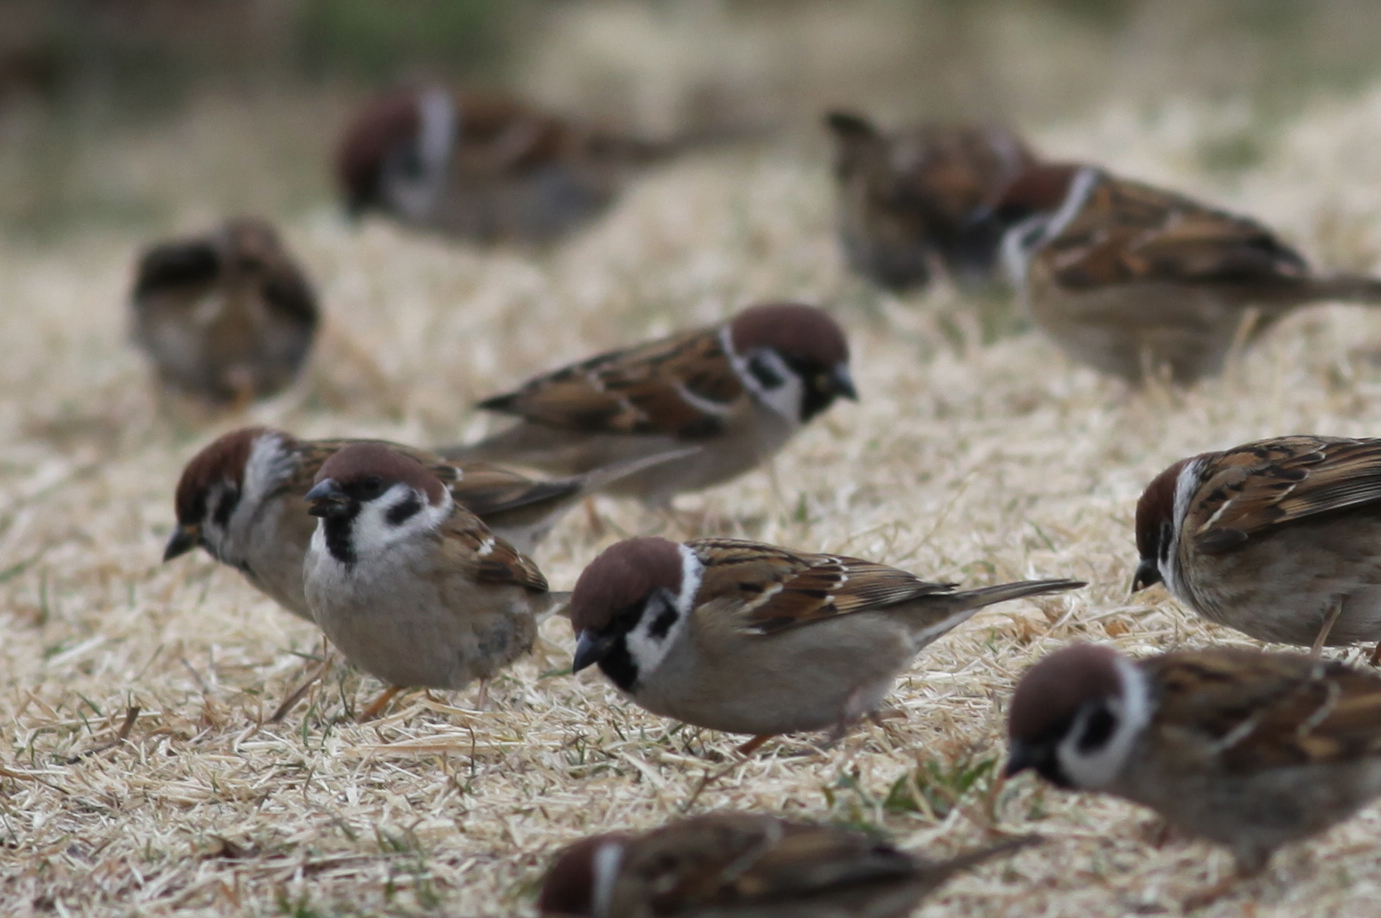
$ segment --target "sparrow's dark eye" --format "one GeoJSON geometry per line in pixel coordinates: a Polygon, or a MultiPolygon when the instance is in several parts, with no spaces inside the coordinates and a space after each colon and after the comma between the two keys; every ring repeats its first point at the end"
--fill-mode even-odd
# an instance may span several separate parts
{"type": "Polygon", "coordinates": [[[362,479],[356,487],[356,494],[360,500],[369,500],[374,498],[383,492],[384,488],[382,479],[376,475],[371,475],[362,479]]]}

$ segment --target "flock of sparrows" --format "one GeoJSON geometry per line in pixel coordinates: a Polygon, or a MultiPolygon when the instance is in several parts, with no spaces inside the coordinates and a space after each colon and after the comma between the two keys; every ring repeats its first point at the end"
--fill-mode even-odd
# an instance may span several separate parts
{"type": "MultiPolygon", "coordinates": [[[[399,689],[480,687],[530,649],[542,619],[568,614],[576,639],[573,672],[595,665],[629,700],[658,715],[747,737],[745,755],[776,734],[826,730],[833,739],[878,712],[893,683],[922,649],[990,604],[1084,587],[1060,578],[961,590],[872,561],[729,539],[628,538],[593,559],[569,593],[555,593],[528,554],[561,515],[596,491],[658,506],[757,468],[839,398],[856,399],[845,332],[825,310],[796,303],[764,303],[721,323],[593,357],[478,403],[516,422],[482,442],[430,451],[370,440],[304,440],[260,426],[224,434],[188,461],[176,489],[176,524],[165,560],[202,547],[295,615],[317,624],[346,659],[390,687],[364,716],[373,716],[399,689]]],[[[1031,769],[1060,787],[1111,793],[1156,809],[1172,827],[1231,847],[1243,876],[1262,870],[1274,849],[1343,820],[1381,792],[1381,676],[1320,659],[1321,648],[1381,639],[1381,441],[1293,435],[1180,460],[1149,483],[1136,509],[1137,590],[1160,582],[1186,607],[1255,638],[1313,648],[1310,655],[1213,648],[1133,660],[1104,645],[1073,645],[1048,656],[1022,676],[1010,700],[1008,776],[1031,769]]],[[[836,142],[840,237],[850,266],[884,287],[903,290],[945,275],[964,288],[991,284],[1004,266],[1032,321],[1076,360],[1135,383],[1157,378],[1183,386],[1222,370],[1226,357],[1296,307],[1323,300],[1381,301],[1381,280],[1317,273],[1261,224],[1085,165],[1048,163],[1003,126],[934,126],[886,134],[858,114],[834,112],[826,120],[836,142]]],[[[650,142],[551,115],[505,98],[422,87],[378,100],[346,131],[337,170],[348,207],[472,241],[553,242],[610,206],[629,173],[712,138],[650,142]]],[[[586,838],[557,857],[538,901],[544,916],[637,917],[902,916],[951,873],[1030,843],[1016,838],[941,864],[926,861],[857,832],[726,811],[672,823],[646,834],[586,838]]],[[[310,285],[266,223],[241,219],[204,238],[158,246],[142,256],[133,290],[134,334],[168,389],[237,406],[288,386],[307,357],[320,314],[310,285]]]]}

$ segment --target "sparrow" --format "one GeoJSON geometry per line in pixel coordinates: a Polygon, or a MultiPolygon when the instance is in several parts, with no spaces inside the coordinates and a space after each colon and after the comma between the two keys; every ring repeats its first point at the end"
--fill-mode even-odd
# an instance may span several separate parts
{"type": "Polygon", "coordinates": [[[139,259],[131,298],[133,315],[132,338],[146,352],[163,387],[217,406],[240,406],[277,393],[295,380],[309,352],[320,320],[317,299],[309,282],[269,224],[259,219],[236,219],[207,235],[156,245],[139,259]]]}
{"type": "Polygon", "coordinates": [[[449,462],[422,450],[379,441],[341,440],[300,440],[278,429],[250,427],[228,432],[204,448],[184,467],[175,495],[177,523],[163,556],[166,562],[202,546],[214,559],[240,570],[249,582],[295,615],[313,621],[303,587],[303,561],[317,524],[306,497],[324,463],[346,445],[368,442],[389,448],[423,464],[446,487],[453,501],[478,517],[495,535],[526,554],[567,511],[592,492],[663,457],[597,469],[582,476],[541,482],[499,466],[478,462],[449,462]]]}
{"type": "Polygon", "coordinates": [[[955,874],[1041,841],[1035,836],[1016,838],[941,861],[931,861],[856,830],[791,821],[763,814],[719,811],[673,822],[641,835],[614,833],[583,838],[560,853],[546,875],[537,905],[542,918],[823,918],[906,918],[920,901],[955,874]]]}
{"type": "Polygon", "coordinates": [[[697,453],[626,477],[604,489],[608,494],[638,498],[650,506],[666,507],[677,493],[700,490],[735,478],[768,460],[807,422],[827,409],[838,396],[858,400],[850,373],[848,345],[843,331],[823,309],[793,303],[754,305],[722,324],[687,331],[635,347],[603,354],[528,381],[520,389],[479,402],[481,409],[519,417],[519,423],[479,443],[441,451],[448,457],[490,460],[534,467],[553,474],[574,475],[602,466],[698,444],[697,453]]]}
{"type": "Polygon", "coordinates": [[[1205,453],[1176,462],[1149,483],[1136,505],[1136,540],[1140,558],[1132,588],[1134,592],[1160,582],[1182,603],[1209,620],[1238,630],[1260,640],[1321,648],[1381,640],[1381,560],[1371,548],[1381,536],[1381,440],[1292,435],[1254,442],[1223,451],[1205,453]]]}
{"type": "Polygon", "coordinates": [[[539,621],[567,598],[549,591],[546,579],[532,561],[496,535],[474,514],[456,502],[440,477],[421,462],[385,444],[365,441],[343,446],[322,463],[305,498],[318,521],[302,565],[305,594],[313,619],[349,662],[394,687],[370,709],[381,707],[396,689],[412,687],[458,689],[477,679],[483,684],[531,648],[539,621]]]}
{"type": "Polygon", "coordinates": [[[1227,648],[1173,652],[1134,662],[1107,645],[1075,644],[1049,655],[1026,672],[1015,690],[1009,713],[1010,758],[1005,771],[1010,776],[1031,768],[1058,787],[1109,793],[1155,809],[1174,829],[1230,847],[1242,878],[1262,871],[1278,847],[1314,835],[1350,816],[1381,792],[1381,677],[1304,656],[1227,648]]]}
{"type": "Polygon", "coordinates": [[[838,191],[838,230],[847,263],[854,272],[883,287],[898,292],[927,285],[935,265],[941,265],[952,279],[968,288],[990,283],[997,267],[1002,234],[993,222],[981,219],[985,209],[1017,176],[1036,163],[1033,153],[1016,134],[1001,125],[955,125],[927,124],[893,132],[882,132],[863,115],[836,110],[825,117],[835,145],[834,175],[838,191]]]}
{"type": "Polygon", "coordinates": [[[838,739],[853,722],[875,713],[893,682],[923,648],[990,604],[1085,586],[1074,580],[1029,581],[958,592],[953,584],[928,582],[890,566],[839,555],[797,552],[756,542],[713,538],[677,543],[652,536],[623,541],[608,548],[581,573],[570,601],[571,622],[577,638],[573,672],[596,663],[616,687],[644,709],[701,727],[756,736],[743,750],[750,751],[773,735],[830,728],[838,739]]]}
{"type": "Polygon", "coordinates": [[[1313,273],[1304,258],[1256,220],[1214,209],[1181,195],[1121,178],[1093,165],[1047,164],[1030,168],[1005,190],[990,217],[1005,229],[1002,245],[1004,264],[1035,323],[1075,360],[1136,384],[1167,370],[1171,381],[1182,386],[1221,372],[1231,347],[1256,341],[1266,330],[1297,307],[1320,301],[1381,302],[1381,279],[1345,274],[1324,276],[1313,273]]]}
{"type": "Polygon", "coordinates": [[[634,137],[605,124],[581,122],[537,109],[520,100],[491,92],[453,92],[436,85],[421,85],[385,95],[364,108],[345,131],[337,150],[336,173],[348,212],[356,216],[376,210],[404,224],[483,244],[551,242],[586,224],[606,210],[628,178],[639,169],[666,160],[702,140],[690,136],[662,141],[634,137]]]}

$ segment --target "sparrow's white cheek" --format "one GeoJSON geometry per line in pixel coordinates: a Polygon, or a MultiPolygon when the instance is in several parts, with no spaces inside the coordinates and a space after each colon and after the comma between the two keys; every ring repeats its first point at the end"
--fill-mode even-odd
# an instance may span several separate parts
{"type": "Polygon", "coordinates": [[[687,626],[694,609],[704,567],[702,562],[689,547],[683,544],[679,547],[682,563],[680,587],[675,595],[665,589],[659,589],[650,596],[636,625],[624,636],[626,650],[636,665],[639,679],[644,679],[659,666],[687,626]]]}
{"type": "Polygon", "coordinates": [[[397,209],[410,218],[419,219],[432,213],[446,184],[447,170],[456,134],[456,114],[450,95],[439,89],[430,89],[421,94],[418,101],[420,120],[419,130],[409,151],[393,153],[385,164],[383,177],[384,195],[397,209]]]}
{"type": "Polygon", "coordinates": [[[449,496],[439,508],[426,503],[426,497],[404,483],[397,483],[379,497],[362,504],[353,524],[352,536],[355,553],[363,559],[383,550],[396,543],[410,538],[417,533],[434,529],[450,514],[452,505],[449,496]]]}
{"type": "Polygon", "coordinates": [[[1092,706],[1085,708],[1056,750],[1062,770],[1076,787],[1087,789],[1107,788],[1122,771],[1151,715],[1150,688],[1144,675],[1130,661],[1118,660],[1117,664],[1122,687],[1121,695],[1107,700],[1105,709],[1113,716],[1115,725],[1110,734],[1094,745],[1086,741],[1090,731],[1095,728],[1094,719],[1098,714],[1092,706]]]}
{"type": "Polygon", "coordinates": [[[594,918],[607,918],[610,912],[615,887],[622,861],[624,847],[621,843],[610,841],[600,846],[595,853],[593,860],[593,883],[592,908],[594,918]]]}

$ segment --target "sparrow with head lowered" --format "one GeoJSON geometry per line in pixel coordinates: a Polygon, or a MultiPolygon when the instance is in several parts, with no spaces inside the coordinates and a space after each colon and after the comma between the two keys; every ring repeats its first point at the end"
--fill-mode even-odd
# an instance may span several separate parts
{"type": "Polygon", "coordinates": [[[957,592],[952,584],[928,582],[889,566],[838,555],[796,552],[756,542],[706,538],[683,543],[647,536],[617,543],[598,556],[581,575],[571,596],[571,620],[578,639],[573,668],[577,672],[595,663],[618,688],[646,710],[701,727],[756,736],[744,749],[751,750],[773,735],[829,728],[837,738],[855,721],[875,713],[897,677],[923,648],[990,604],[1082,587],[1073,579],[1022,582],[957,592]]]}
{"type": "Polygon", "coordinates": [[[749,471],[774,455],[804,424],[827,409],[839,397],[857,399],[849,368],[849,349],[843,331],[823,309],[793,303],[772,303],[750,307],[724,323],[681,333],[632,348],[603,354],[531,380],[515,391],[480,402],[479,408],[519,417],[519,423],[476,444],[443,450],[443,455],[514,463],[565,476],[693,445],[701,447],[694,454],[628,476],[604,489],[606,493],[637,498],[652,506],[667,506],[675,494],[708,488],[749,471]]]}
{"type": "Polygon", "coordinates": [[[1257,221],[1205,206],[1187,197],[1114,176],[1099,167],[1073,164],[1036,165],[1015,180],[998,201],[991,215],[1004,229],[1003,260],[1035,323],[1075,360],[1134,383],[1167,370],[1172,381],[1183,386],[1220,372],[1233,345],[1251,343],[1286,314],[1305,304],[1331,300],[1381,304],[1381,279],[1345,274],[1314,274],[1304,259],[1257,221]]]}
{"type": "Polygon", "coordinates": [[[927,284],[937,264],[958,284],[974,287],[989,282],[996,271],[1002,232],[990,221],[980,219],[983,212],[1011,181],[1036,162],[1021,138],[1002,126],[929,124],[894,132],[881,132],[865,116],[836,110],[825,117],[835,143],[835,177],[838,188],[838,231],[848,264],[855,272],[888,289],[899,291],[927,284]]]}
{"type": "Polygon", "coordinates": [[[1153,808],[1175,829],[1231,847],[1242,877],[1261,871],[1279,846],[1317,834],[1350,816],[1381,793],[1381,677],[1303,656],[1227,648],[1174,652],[1134,662],[1107,645],[1077,644],[1051,654],[1026,672],[1015,691],[1009,713],[1010,756],[1007,775],[1030,769],[1060,787],[1105,792],[1153,808]]]}
{"type": "Polygon", "coordinates": [[[324,463],[345,446],[367,442],[385,446],[423,464],[446,488],[455,502],[477,516],[497,536],[524,553],[530,550],[562,515],[606,483],[643,468],[645,462],[617,466],[566,479],[539,481],[489,463],[449,462],[423,450],[377,441],[345,440],[300,440],[280,430],[252,426],[224,434],[200,451],[185,467],[176,491],[177,525],[165,551],[165,562],[201,546],[214,558],[241,571],[253,585],[301,618],[313,620],[303,589],[303,560],[317,525],[306,497],[324,463]]]}
{"type": "Polygon", "coordinates": [[[476,678],[482,685],[532,647],[539,621],[565,600],[565,594],[552,594],[536,564],[497,536],[475,515],[456,502],[440,478],[424,464],[384,443],[354,442],[339,449],[322,464],[305,498],[318,522],[303,563],[304,591],[313,619],[350,662],[393,687],[371,710],[381,707],[394,689],[413,687],[460,689],[476,678]]]}
{"type": "Polygon", "coordinates": [[[1202,454],[1175,462],[1148,485],[1136,506],[1136,538],[1140,559],[1132,591],[1161,583],[1180,601],[1207,619],[1236,629],[1260,640],[1315,647],[1340,646],[1381,639],[1381,559],[1373,548],[1381,538],[1381,440],[1293,436],[1254,442],[1223,451],[1202,454]]]}
{"type": "Polygon", "coordinates": [[[1040,841],[1035,837],[1016,838],[940,861],[927,860],[860,831],[791,821],[768,815],[721,811],[676,821],[640,835],[608,834],[585,838],[561,852],[547,873],[537,905],[542,918],[899,918],[911,915],[918,903],[952,876],[1040,841]]]}
{"type": "Polygon", "coordinates": [[[309,352],[319,321],[317,300],[309,282],[283,246],[274,228],[259,219],[232,220],[210,235],[156,245],[141,255],[132,292],[133,338],[150,358],[160,382],[167,388],[218,405],[241,405],[279,392],[296,378],[309,352]]]}
{"type": "Polygon", "coordinates": [[[424,85],[388,94],[367,106],[346,129],[337,153],[336,174],[350,212],[378,211],[409,225],[480,243],[553,241],[595,219],[612,203],[628,178],[641,168],[663,161],[698,142],[690,136],[662,141],[639,138],[598,123],[584,123],[539,110],[515,98],[484,92],[454,93],[437,85],[424,85]]]}

